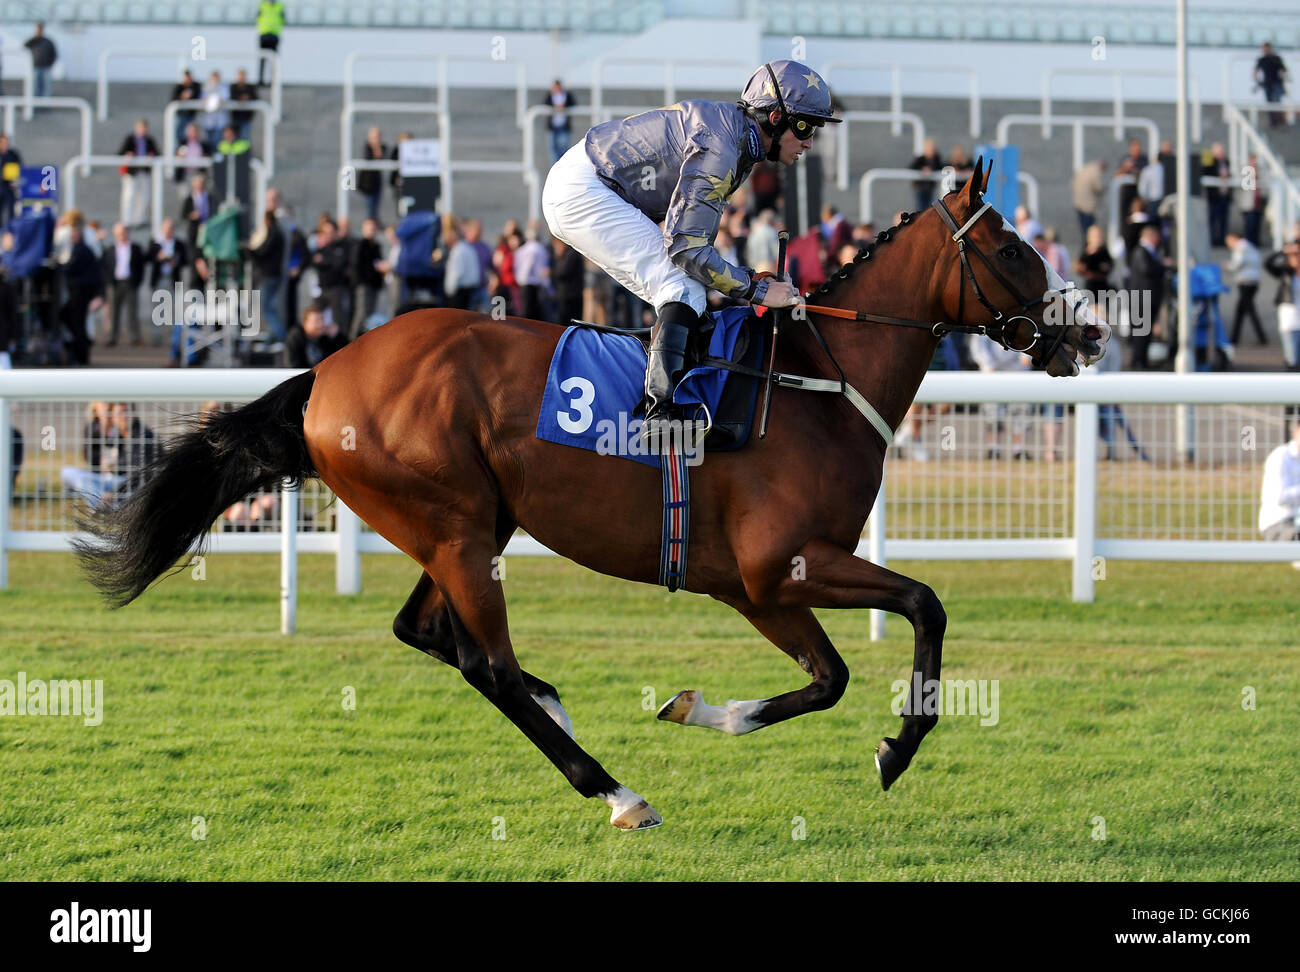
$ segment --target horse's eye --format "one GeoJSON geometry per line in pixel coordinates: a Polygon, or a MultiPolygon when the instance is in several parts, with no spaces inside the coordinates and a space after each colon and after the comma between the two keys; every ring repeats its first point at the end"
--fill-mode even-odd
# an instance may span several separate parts
{"type": "Polygon", "coordinates": [[[1020,255],[1020,250],[1017,244],[1013,243],[1005,246],[999,250],[999,254],[1003,259],[1010,260],[1017,259],[1020,255]]]}

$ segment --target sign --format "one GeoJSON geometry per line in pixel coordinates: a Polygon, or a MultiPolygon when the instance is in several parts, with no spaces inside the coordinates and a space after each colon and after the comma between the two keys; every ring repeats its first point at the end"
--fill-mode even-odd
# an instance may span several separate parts
{"type": "Polygon", "coordinates": [[[441,175],[441,144],[439,139],[409,139],[399,143],[399,174],[404,179],[412,177],[432,177],[441,175]]]}
{"type": "MultiPolygon", "coordinates": [[[[976,147],[976,157],[983,157],[986,170],[992,161],[993,169],[985,197],[999,213],[1014,220],[1014,214],[1020,203],[1018,175],[1020,168],[1020,149],[1017,145],[997,146],[981,144],[976,147]]],[[[1031,213],[1033,217],[1041,221],[1042,217],[1040,213],[1031,213]]]]}

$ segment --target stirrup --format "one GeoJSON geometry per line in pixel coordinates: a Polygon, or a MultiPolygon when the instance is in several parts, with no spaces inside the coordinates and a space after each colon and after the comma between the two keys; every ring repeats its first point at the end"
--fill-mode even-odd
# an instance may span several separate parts
{"type": "Polygon", "coordinates": [[[712,416],[703,404],[697,406],[696,414],[703,409],[705,418],[685,417],[680,406],[666,406],[656,415],[643,421],[640,433],[650,455],[661,455],[666,448],[673,447],[686,456],[694,456],[702,452],[705,439],[713,425],[712,416]]]}

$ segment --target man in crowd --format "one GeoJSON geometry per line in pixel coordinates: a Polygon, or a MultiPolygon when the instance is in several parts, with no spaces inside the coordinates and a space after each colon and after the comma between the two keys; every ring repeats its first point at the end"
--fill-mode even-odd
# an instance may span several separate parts
{"type": "Polygon", "coordinates": [[[13,212],[17,197],[17,184],[21,169],[21,155],[11,147],[8,134],[0,133],[0,231],[13,219],[13,212]]]}
{"type": "Polygon", "coordinates": [[[548,124],[553,162],[557,162],[569,147],[571,139],[571,119],[567,111],[577,104],[573,95],[565,89],[560,79],[555,79],[545,102],[552,109],[548,124]]]}
{"type": "Polygon", "coordinates": [[[1097,206],[1104,188],[1105,161],[1098,159],[1084,165],[1073,175],[1072,186],[1073,204],[1078,217],[1081,235],[1086,239],[1088,230],[1097,220],[1097,206]]]}
{"type": "Polygon", "coordinates": [[[325,358],[348,343],[346,336],[336,324],[325,320],[325,302],[323,298],[319,298],[306,309],[302,323],[291,330],[286,341],[286,366],[297,368],[312,368],[325,358]]]}
{"type": "Polygon", "coordinates": [[[34,76],[34,88],[33,93],[35,97],[48,97],[51,93],[51,77],[52,69],[58,58],[57,49],[53,42],[44,34],[44,23],[36,22],[33,36],[23,44],[30,54],[34,76]]]}
{"type": "MultiPolygon", "coordinates": [[[[1270,43],[1266,42],[1261,45],[1261,56],[1256,62],[1253,75],[1257,86],[1263,90],[1267,102],[1274,103],[1282,101],[1285,93],[1285,83],[1287,79],[1287,70],[1281,58],[1273,50],[1270,43]]],[[[1269,113],[1270,127],[1275,129],[1284,123],[1284,113],[1275,111],[1269,113]]]]}
{"type": "Polygon", "coordinates": [[[111,246],[106,249],[103,257],[105,282],[111,287],[111,328],[108,346],[117,346],[122,329],[122,324],[124,317],[132,338],[132,345],[138,347],[142,345],[138,312],[138,289],[143,280],[145,257],[139,245],[130,240],[125,223],[119,222],[113,226],[113,240],[111,246]]]}
{"type": "MultiPolygon", "coordinates": [[[[134,166],[126,165],[122,174],[121,221],[131,228],[146,226],[147,208],[149,203],[150,181],[150,168],[146,166],[134,166]]],[[[149,132],[147,120],[139,119],[135,124],[132,132],[125,137],[118,153],[128,160],[134,158],[155,157],[159,155],[158,147],[149,132]]]]}

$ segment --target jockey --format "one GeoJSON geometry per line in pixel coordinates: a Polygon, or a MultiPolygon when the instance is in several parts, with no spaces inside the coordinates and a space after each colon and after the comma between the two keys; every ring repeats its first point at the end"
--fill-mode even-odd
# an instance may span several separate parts
{"type": "Polygon", "coordinates": [[[654,444],[682,417],[671,395],[685,368],[685,354],[692,331],[705,310],[709,288],[737,300],[770,307],[787,307],[803,302],[798,290],[787,280],[756,276],[753,270],[728,264],[713,246],[726,202],[761,159],[792,165],[811,145],[816,129],[834,119],[829,87],[815,71],[797,61],[779,60],[760,67],[750,78],[738,103],[689,100],[594,127],[555,164],[548,175],[542,197],[543,211],[552,234],[573,247],[655,308],[657,317],[649,350],[645,390],[647,410],[642,435],[654,444]]]}

